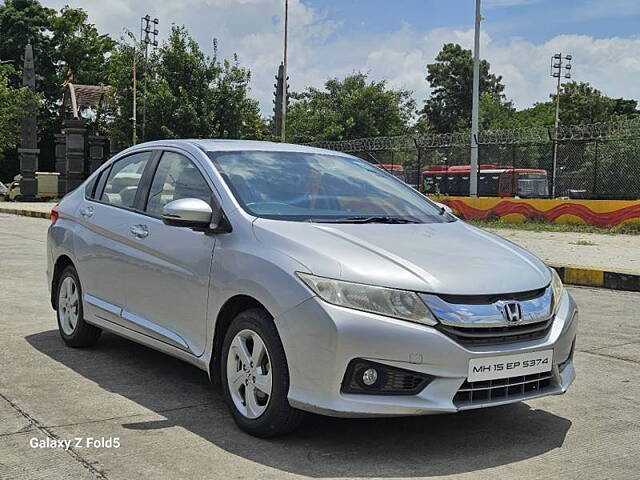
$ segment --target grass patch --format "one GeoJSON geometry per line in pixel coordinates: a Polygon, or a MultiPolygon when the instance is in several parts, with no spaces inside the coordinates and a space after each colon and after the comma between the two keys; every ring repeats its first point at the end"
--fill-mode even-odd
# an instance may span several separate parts
{"type": "Polygon", "coordinates": [[[640,223],[630,223],[624,224],[614,227],[607,228],[581,224],[559,224],[539,221],[539,219],[529,219],[522,223],[508,223],[501,220],[492,219],[488,220],[480,220],[476,219],[472,220],[467,219],[466,222],[481,228],[487,228],[506,229],[541,232],[566,232],[587,233],[608,234],[612,235],[621,234],[640,235],[640,223]]]}
{"type": "Polygon", "coordinates": [[[597,243],[586,240],[578,240],[575,242],[569,242],[569,244],[583,246],[596,246],[597,244],[597,243]]]}

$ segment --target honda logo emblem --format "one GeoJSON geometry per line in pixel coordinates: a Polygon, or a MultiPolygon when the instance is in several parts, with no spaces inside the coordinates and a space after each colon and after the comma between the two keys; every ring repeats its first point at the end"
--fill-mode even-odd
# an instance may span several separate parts
{"type": "Polygon", "coordinates": [[[502,312],[503,316],[507,322],[511,323],[515,323],[520,322],[523,318],[522,309],[520,303],[515,301],[511,301],[509,302],[504,302],[502,306],[502,312]]]}

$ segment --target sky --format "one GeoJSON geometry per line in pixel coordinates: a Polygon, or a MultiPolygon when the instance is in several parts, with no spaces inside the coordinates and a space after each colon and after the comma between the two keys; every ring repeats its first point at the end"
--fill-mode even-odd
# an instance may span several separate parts
{"type": "MultiPolygon", "coordinates": [[[[428,96],[431,89],[426,81],[426,65],[432,62],[444,43],[455,42],[472,49],[475,0],[289,0],[289,84],[294,91],[310,86],[320,87],[327,78],[342,77],[354,71],[365,71],[375,80],[386,79],[391,87],[410,89],[420,106],[428,96]]],[[[569,53],[573,56],[572,79],[588,82],[610,96],[640,99],[640,0],[482,0],[481,57],[490,62],[492,72],[503,77],[506,96],[520,109],[548,99],[556,85],[549,75],[550,56],[556,52],[569,53]]],[[[217,38],[221,54],[228,57],[237,52],[241,64],[250,68],[252,74],[251,95],[259,100],[263,114],[271,115],[274,77],[282,57],[283,0],[41,0],[43,4],[57,9],[67,5],[84,8],[99,29],[119,39],[125,28],[139,33],[139,18],[147,13],[159,19],[160,40],[164,39],[172,24],[185,25],[207,54],[212,54],[212,39],[217,38]]]]}

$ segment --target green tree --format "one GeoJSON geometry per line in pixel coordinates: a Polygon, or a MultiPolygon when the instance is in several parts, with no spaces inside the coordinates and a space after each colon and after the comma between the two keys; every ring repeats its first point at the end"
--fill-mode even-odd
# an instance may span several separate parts
{"type": "Polygon", "coordinates": [[[56,48],[56,57],[60,62],[57,73],[59,83],[66,81],[82,84],[105,84],[107,79],[107,66],[108,56],[115,46],[115,41],[106,34],[100,34],[93,24],[88,23],[88,16],[84,10],[71,8],[66,5],[59,13],[51,18],[51,26],[53,33],[52,40],[56,48]]]}
{"type": "Polygon", "coordinates": [[[515,128],[538,127],[547,127],[553,125],[555,116],[555,105],[551,102],[537,102],[531,107],[515,112],[512,126],[515,128]]]}
{"type": "Polygon", "coordinates": [[[39,103],[39,96],[26,87],[14,88],[9,83],[9,74],[15,73],[12,67],[5,65],[0,65],[0,133],[0,154],[7,150],[14,148],[18,145],[20,138],[20,133],[21,121],[28,106],[39,103]]]}
{"type": "MultiPolygon", "coordinates": [[[[427,74],[426,79],[431,87],[431,95],[426,102],[422,112],[427,118],[433,129],[438,132],[450,132],[455,130],[468,129],[471,121],[473,70],[473,60],[471,50],[465,49],[459,45],[450,43],[443,46],[434,63],[427,65],[427,74]]],[[[490,73],[490,64],[485,60],[480,60],[480,92],[487,95],[496,101],[504,101],[502,77],[490,73]]]]}
{"type": "Polygon", "coordinates": [[[364,73],[356,72],[340,80],[336,78],[327,81],[323,90],[311,87],[304,91],[291,94],[292,103],[287,112],[287,140],[293,142],[304,142],[328,140],[342,140],[369,137],[399,135],[407,133],[415,112],[415,102],[411,97],[411,92],[406,90],[396,90],[388,88],[385,81],[369,81],[364,73]]]}
{"type": "MultiPolygon", "coordinates": [[[[232,61],[219,59],[215,41],[213,58],[206,56],[184,27],[174,27],[167,41],[151,55],[146,66],[138,45],[135,50],[138,68],[138,138],[141,138],[142,109],[146,101],[147,114],[145,130],[145,140],[168,138],[210,137],[219,138],[263,138],[265,133],[257,101],[248,97],[250,76],[249,70],[241,66],[235,55],[232,61]],[[145,99],[142,87],[145,76],[148,83],[145,99]]],[[[133,47],[121,41],[110,60],[108,81],[112,87],[112,102],[117,113],[110,123],[110,133],[114,140],[122,146],[130,145],[132,141],[132,125],[131,121],[133,92],[132,81],[133,47]]]]}
{"type": "Polygon", "coordinates": [[[480,130],[493,130],[509,128],[513,128],[516,111],[511,102],[507,102],[500,98],[492,96],[486,92],[482,92],[480,96],[479,111],[479,126],[480,130]]]}
{"type": "MultiPolygon", "coordinates": [[[[562,85],[560,93],[560,120],[562,124],[568,125],[587,124],[617,120],[623,118],[631,118],[638,114],[636,100],[614,99],[606,96],[599,90],[584,82],[569,82],[562,85]]],[[[553,104],[555,105],[556,94],[550,96],[553,104]]]]}
{"type": "Polygon", "coordinates": [[[32,105],[38,106],[41,100],[41,96],[36,94],[26,87],[14,88],[8,78],[17,74],[11,65],[0,65],[0,180],[5,181],[11,180],[17,172],[18,158],[16,148],[20,141],[21,121],[28,107],[32,105]]]}
{"type": "MultiPolygon", "coordinates": [[[[70,80],[80,83],[102,83],[105,79],[105,70],[106,59],[115,44],[107,35],[100,35],[94,25],[88,23],[87,13],[82,10],[65,7],[58,12],[50,8],[42,6],[38,0],[6,0],[0,7],[0,60],[11,62],[16,69],[21,68],[24,49],[29,41],[34,48],[35,67],[38,78],[37,90],[45,95],[46,108],[54,112],[60,99],[63,81],[70,80]]],[[[11,77],[14,86],[19,86],[20,75],[11,77]]]]}
{"type": "MultiPolygon", "coordinates": [[[[60,132],[59,102],[62,95],[63,81],[70,80],[80,83],[102,83],[106,76],[105,62],[114,43],[107,36],[99,34],[93,25],[89,24],[87,16],[83,10],[66,7],[59,12],[53,9],[45,7],[37,0],[5,0],[0,6],[0,60],[12,63],[16,73],[8,75],[9,84],[14,88],[18,88],[21,84],[22,59],[26,45],[29,41],[33,46],[37,79],[36,90],[43,98],[38,116],[40,143],[39,168],[46,171],[54,168],[54,134],[60,132]]],[[[17,151],[8,150],[3,160],[5,176],[14,176],[18,168],[17,151]]]]}
{"type": "MultiPolygon", "coordinates": [[[[40,82],[39,89],[43,91],[43,84],[50,88],[50,83],[55,83],[56,74],[55,55],[55,46],[51,37],[51,20],[56,14],[55,10],[42,6],[38,0],[6,0],[0,7],[0,60],[11,63],[16,70],[22,68],[22,59],[26,44],[31,42],[34,51],[35,65],[40,82]]],[[[9,77],[15,87],[20,85],[21,75],[14,74],[9,77]]],[[[44,94],[52,94],[49,90],[44,94]]]]}

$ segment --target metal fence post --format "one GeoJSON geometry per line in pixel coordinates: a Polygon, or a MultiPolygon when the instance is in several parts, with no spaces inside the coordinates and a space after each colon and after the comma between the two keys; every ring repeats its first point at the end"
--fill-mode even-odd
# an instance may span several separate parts
{"type": "Polygon", "coordinates": [[[598,141],[596,138],[595,143],[595,151],[594,168],[593,187],[593,191],[594,197],[597,197],[598,189],[597,183],[598,173],[598,141]]]}
{"type": "Polygon", "coordinates": [[[417,177],[417,190],[422,193],[426,193],[424,191],[422,179],[422,167],[421,150],[418,145],[417,139],[414,136],[413,141],[416,149],[417,155],[417,170],[418,168],[417,177]]]}
{"type": "Polygon", "coordinates": [[[557,140],[556,136],[551,134],[551,130],[549,127],[547,130],[549,138],[551,142],[552,155],[551,178],[551,198],[555,198],[556,186],[556,162],[557,144],[557,140]]]}

